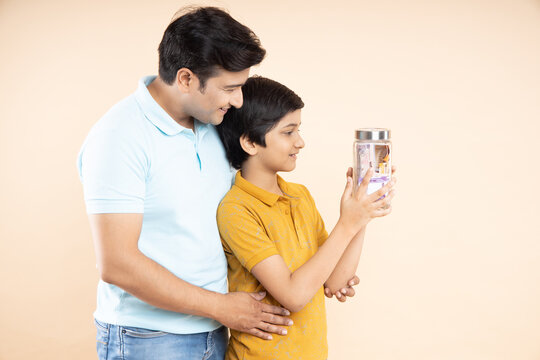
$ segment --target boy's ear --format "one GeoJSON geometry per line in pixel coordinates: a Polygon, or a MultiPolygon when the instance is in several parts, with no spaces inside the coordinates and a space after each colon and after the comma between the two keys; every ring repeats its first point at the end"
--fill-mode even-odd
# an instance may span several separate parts
{"type": "Polygon", "coordinates": [[[242,148],[245,152],[251,156],[257,154],[257,149],[256,144],[249,139],[246,135],[242,135],[239,140],[242,148]]]}

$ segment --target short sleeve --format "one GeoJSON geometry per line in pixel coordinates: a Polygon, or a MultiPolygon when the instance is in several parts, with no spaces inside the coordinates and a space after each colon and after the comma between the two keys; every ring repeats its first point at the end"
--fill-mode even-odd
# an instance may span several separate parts
{"type": "Polygon", "coordinates": [[[148,162],[146,152],[139,139],[127,135],[118,130],[110,130],[108,131],[92,131],[80,151],[77,164],[81,181],[83,185],[86,206],[88,214],[107,213],[143,213],[148,162]]]}
{"type": "Polygon", "coordinates": [[[273,255],[279,255],[278,251],[274,243],[269,237],[255,215],[250,212],[244,205],[228,202],[222,202],[218,208],[217,217],[218,226],[221,238],[225,246],[229,248],[234,255],[245,268],[249,271],[257,264],[261,261],[273,255]]]}

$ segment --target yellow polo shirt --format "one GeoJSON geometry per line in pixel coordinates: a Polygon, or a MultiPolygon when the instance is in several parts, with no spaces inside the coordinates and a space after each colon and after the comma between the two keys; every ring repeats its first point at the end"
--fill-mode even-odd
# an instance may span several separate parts
{"type": "MultiPolygon", "coordinates": [[[[285,195],[281,196],[261,189],[244,179],[239,171],[236,175],[235,183],[218,207],[217,220],[223,246],[228,262],[228,273],[229,291],[259,292],[265,289],[250,272],[255,265],[270,256],[278,254],[283,258],[292,273],[315,254],[319,247],[328,237],[323,221],[315,206],[313,199],[305,186],[286,182],[278,175],[278,185],[285,195]]],[[[232,330],[226,357],[231,360],[270,359],[318,360],[327,359],[327,332],[324,293],[322,285],[315,296],[301,311],[290,314],[294,324],[288,328],[288,334],[284,336],[273,334],[273,340],[263,340],[251,335],[232,330]]],[[[274,305],[281,306],[268,292],[264,302],[274,305]]]]}

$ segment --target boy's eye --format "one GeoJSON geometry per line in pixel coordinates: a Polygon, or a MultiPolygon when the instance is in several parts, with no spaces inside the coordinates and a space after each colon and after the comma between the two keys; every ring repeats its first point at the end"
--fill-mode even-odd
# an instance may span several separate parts
{"type": "Polygon", "coordinates": [[[285,132],[284,133],[284,134],[289,135],[291,135],[295,132],[300,132],[300,129],[295,129],[297,130],[292,130],[285,132]]]}

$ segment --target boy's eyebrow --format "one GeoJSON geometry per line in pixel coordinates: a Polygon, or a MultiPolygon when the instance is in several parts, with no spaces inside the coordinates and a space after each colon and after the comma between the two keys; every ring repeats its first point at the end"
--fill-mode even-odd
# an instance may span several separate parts
{"type": "Polygon", "coordinates": [[[302,124],[300,123],[290,123],[282,127],[284,128],[294,126],[299,126],[302,124]]]}

